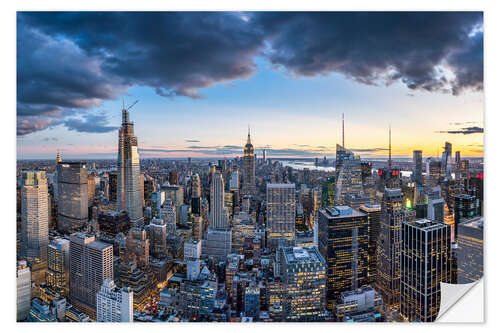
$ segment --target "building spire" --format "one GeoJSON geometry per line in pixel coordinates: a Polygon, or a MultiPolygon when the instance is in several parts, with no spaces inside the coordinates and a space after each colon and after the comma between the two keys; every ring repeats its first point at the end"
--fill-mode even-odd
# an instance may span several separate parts
{"type": "Polygon", "coordinates": [[[392,159],[391,152],[392,154],[391,148],[392,150],[391,143],[391,126],[389,123],[389,161],[388,159],[389,168],[393,167],[392,166],[392,159]]]}
{"type": "Polygon", "coordinates": [[[345,148],[344,135],[344,113],[342,113],[342,147],[345,148]]]}
{"type": "Polygon", "coordinates": [[[248,133],[247,144],[251,144],[250,131],[250,127],[248,124],[248,133]]]}

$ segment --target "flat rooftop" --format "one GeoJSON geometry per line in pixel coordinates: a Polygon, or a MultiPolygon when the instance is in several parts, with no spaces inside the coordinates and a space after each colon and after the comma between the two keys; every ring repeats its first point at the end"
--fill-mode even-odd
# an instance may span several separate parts
{"type": "Polygon", "coordinates": [[[319,252],[316,247],[284,247],[282,250],[285,256],[286,264],[314,263],[324,263],[324,259],[319,252]]]}
{"type": "Polygon", "coordinates": [[[359,217],[367,215],[358,210],[348,206],[335,206],[333,207],[328,207],[322,210],[329,218],[336,219],[348,217],[359,217]]]}
{"type": "Polygon", "coordinates": [[[437,222],[424,218],[425,219],[420,219],[413,221],[409,222],[405,222],[403,223],[420,229],[426,231],[431,231],[433,230],[442,228],[446,226],[447,225],[437,222]]]}

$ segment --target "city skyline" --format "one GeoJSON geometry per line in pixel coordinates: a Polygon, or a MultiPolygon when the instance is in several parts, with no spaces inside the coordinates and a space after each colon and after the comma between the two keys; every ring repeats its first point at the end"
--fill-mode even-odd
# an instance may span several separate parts
{"type": "Polygon", "coordinates": [[[411,157],[413,149],[422,149],[424,157],[441,154],[443,142],[448,141],[466,157],[483,156],[483,120],[484,98],[482,89],[483,57],[482,13],[476,12],[392,13],[341,13],[362,24],[360,29],[337,18],[339,13],[172,13],[140,13],[134,17],[129,13],[74,13],[69,21],[59,13],[18,13],[18,98],[17,151],[18,159],[52,159],[58,149],[65,158],[115,158],[123,98],[127,105],[138,99],[139,103],[131,110],[130,118],[134,122],[141,158],[158,157],[232,157],[241,155],[249,125],[256,154],[260,156],[264,148],[268,157],[334,157],[336,143],[341,143],[341,114],[345,114],[345,147],[364,157],[382,157],[387,155],[388,138],[387,129],[391,124],[393,157],[411,157]],[[95,24],[95,28],[120,40],[127,31],[129,39],[124,45],[118,45],[101,36],[93,36],[86,25],[77,28],[67,23],[71,21],[95,24]],[[300,21],[312,30],[303,36],[303,49],[289,38],[300,21]],[[81,65],[77,68],[67,65],[53,73],[54,58],[76,58],[81,65]],[[429,46],[421,41],[431,31],[445,42],[429,46]],[[148,14],[160,23],[154,36],[149,36],[148,14]],[[367,28],[380,42],[380,46],[370,44],[367,28]],[[338,46],[318,44],[323,39],[347,48],[341,53],[338,46]],[[173,47],[179,38],[185,38],[188,47],[173,47]],[[129,22],[122,32],[116,23],[124,19],[129,22]],[[135,59],[126,49],[143,51],[135,59]],[[397,24],[403,32],[398,33],[388,29],[397,24]],[[401,55],[384,48],[398,47],[401,55]],[[381,22],[391,22],[388,28],[380,28],[381,22]],[[447,29],[442,29],[442,21],[449,23],[447,29]],[[200,27],[205,27],[210,31],[204,34],[200,27]],[[189,25],[189,32],[180,30],[189,25]]]}

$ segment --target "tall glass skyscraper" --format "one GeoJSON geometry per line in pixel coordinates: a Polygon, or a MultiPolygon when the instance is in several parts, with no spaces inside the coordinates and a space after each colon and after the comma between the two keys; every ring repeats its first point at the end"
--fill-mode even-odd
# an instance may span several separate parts
{"type": "Polygon", "coordinates": [[[217,229],[224,229],[228,227],[226,212],[224,206],[224,183],[222,175],[220,171],[216,169],[216,172],[212,174],[210,193],[210,228],[217,229]]]}
{"type": "Polygon", "coordinates": [[[127,212],[133,226],[141,226],[144,222],[142,206],[142,199],[140,166],[137,137],[134,134],[134,124],[129,119],[129,112],[123,107],[122,114],[122,125],[119,131],[118,158],[117,210],[123,210],[127,212]]]}
{"type": "Polygon", "coordinates": [[[58,206],[58,231],[69,234],[76,231],[86,225],[88,217],[88,174],[86,162],[61,162],[57,164],[58,206]]]}
{"type": "Polygon", "coordinates": [[[319,211],[318,240],[318,246],[319,250],[326,262],[326,300],[328,309],[333,310],[335,306],[335,301],[343,291],[354,290],[367,284],[368,279],[369,225],[368,218],[366,214],[347,206],[337,206],[330,208],[326,208],[319,211]]]}
{"type": "Polygon", "coordinates": [[[414,221],[402,223],[401,238],[401,294],[400,311],[402,316],[409,321],[431,322],[436,319],[440,308],[440,283],[451,283],[451,231],[449,225],[432,221],[427,219],[422,219],[414,221]]]}
{"type": "Polygon", "coordinates": [[[413,178],[416,184],[416,185],[421,186],[423,185],[422,162],[422,151],[420,150],[414,150],[413,153],[413,159],[415,166],[413,173],[413,178]]]}
{"type": "Polygon", "coordinates": [[[345,205],[344,196],[347,194],[361,195],[363,193],[362,182],[362,170],[360,157],[355,155],[354,153],[337,144],[336,157],[336,165],[335,170],[336,174],[335,197],[334,199],[335,205],[345,205]]]}
{"type": "Polygon", "coordinates": [[[30,262],[37,261],[46,262],[47,258],[47,248],[49,240],[48,191],[47,179],[44,171],[28,171],[23,173],[21,199],[22,221],[22,230],[21,255],[30,262]]]}
{"type": "Polygon", "coordinates": [[[386,189],[382,200],[380,230],[377,247],[377,272],[376,285],[384,300],[384,302],[388,308],[398,307],[400,300],[400,273],[401,239],[400,234],[401,230],[401,226],[404,220],[403,197],[402,193],[400,189],[386,189]]]}
{"type": "Polygon", "coordinates": [[[283,246],[293,246],[295,242],[295,215],[296,211],[295,204],[295,184],[273,184],[267,183],[267,223],[266,227],[267,247],[274,250],[281,244],[283,246]]]}

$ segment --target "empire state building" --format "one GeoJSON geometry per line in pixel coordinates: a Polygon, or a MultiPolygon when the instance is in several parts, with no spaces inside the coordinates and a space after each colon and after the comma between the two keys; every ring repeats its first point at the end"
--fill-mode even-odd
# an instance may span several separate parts
{"type": "Polygon", "coordinates": [[[243,165],[243,179],[242,194],[249,195],[255,195],[255,159],[254,148],[251,142],[250,133],[250,128],[248,134],[247,143],[244,148],[243,165]]]}
{"type": "Polygon", "coordinates": [[[142,226],[144,221],[142,207],[142,198],[140,180],[140,165],[137,138],[134,134],[134,125],[129,119],[129,115],[128,110],[123,107],[122,112],[122,125],[119,131],[118,160],[117,164],[118,168],[117,201],[117,210],[123,210],[127,212],[133,226],[142,226]]]}

